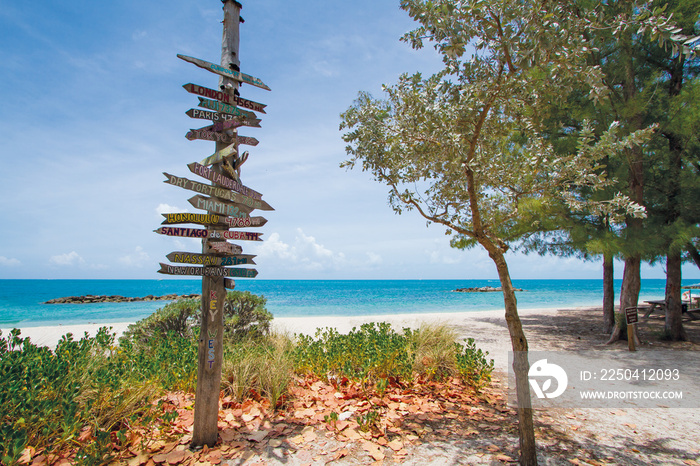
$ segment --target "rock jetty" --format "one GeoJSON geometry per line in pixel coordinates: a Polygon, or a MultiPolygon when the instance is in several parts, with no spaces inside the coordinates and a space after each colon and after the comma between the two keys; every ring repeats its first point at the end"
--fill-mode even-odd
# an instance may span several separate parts
{"type": "Polygon", "coordinates": [[[105,295],[96,295],[74,296],[58,298],[47,301],[42,304],[74,304],[107,303],[133,302],[146,301],[169,301],[181,299],[199,299],[201,295],[199,294],[180,295],[174,294],[167,294],[169,295],[157,296],[150,295],[143,297],[127,297],[116,295],[107,296],[105,295]]]}
{"type": "MultiPolygon", "coordinates": [[[[466,293],[473,292],[498,292],[502,291],[502,287],[490,287],[487,286],[483,287],[478,287],[460,288],[453,291],[456,292],[468,292],[466,293]]],[[[524,291],[523,289],[515,288],[514,287],[514,291],[524,291]]]]}

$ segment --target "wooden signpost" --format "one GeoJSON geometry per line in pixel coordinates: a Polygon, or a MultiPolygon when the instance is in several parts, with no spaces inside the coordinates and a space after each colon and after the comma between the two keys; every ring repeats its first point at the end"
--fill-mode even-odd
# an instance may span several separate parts
{"type": "Polygon", "coordinates": [[[193,64],[199,67],[225,77],[233,79],[240,82],[249,84],[267,90],[272,90],[259,79],[232,69],[196,58],[184,55],[178,54],[178,58],[193,64]]]}
{"type": "Polygon", "coordinates": [[[215,100],[211,100],[199,97],[199,106],[205,108],[212,110],[216,112],[229,114],[242,117],[249,119],[257,119],[256,115],[252,112],[242,110],[232,105],[220,102],[215,100]]]}
{"type": "Polygon", "coordinates": [[[207,266],[225,266],[248,265],[255,265],[254,259],[255,255],[234,255],[226,256],[210,255],[182,252],[172,252],[166,256],[170,262],[183,263],[207,266]]]}
{"type": "Polygon", "coordinates": [[[197,195],[187,200],[193,207],[226,216],[237,218],[248,218],[250,212],[254,209],[250,209],[245,206],[241,205],[227,203],[213,198],[197,195]]]}
{"type": "Polygon", "coordinates": [[[227,289],[234,289],[235,283],[231,277],[254,278],[259,273],[254,269],[228,267],[242,265],[254,265],[253,255],[242,253],[242,247],[226,240],[260,241],[262,233],[234,230],[229,228],[260,227],[268,221],[262,217],[249,217],[253,209],[273,210],[262,198],[262,194],[243,185],[240,179],[240,168],[248,157],[248,152],[239,153],[238,144],[258,145],[257,139],[237,135],[236,128],[243,126],[260,127],[260,121],[253,112],[265,113],[265,105],[241,98],[237,89],[243,82],[263,89],[270,90],[260,79],[240,72],[239,47],[240,3],[235,0],[222,0],[224,13],[221,65],[183,55],[177,57],[220,76],[218,85],[212,89],[189,83],[183,86],[187,91],[199,97],[199,105],[206,109],[192,108],[185,113],[192,118],[213,121],[212,125],[188,131],[187,140],[215,140],[215,153],[200,162],[187,165],[190,171],[213,183],[209,185],[166,173],[167,183],[200,193],[188,200],[195,207],[208,213],[167,213],[157,233],[173,237],[198,238],[202,240],[202,253],[176,251],[166,255],[169,261],[186,265],[180,266],[161,263],[158,272],[166,275],[202,276],[202,314],[198,352],[197,382],[191,447],[212,446],[218,441],[218,417],[224,330],[223,308],[227,289]],[[202,224],[205,229],[167,226],[182,223],[202,224]]]}
{"type": "Polygon", "coordinates": [[[638,322],[638,308],[636,307],[625,308],[625,315],[627,327],[628,345],[629,351],[636,351],[635,336],[634,327],[638,322]]]}
{"type": "Polygon", "coordinates": [[[215,171],[214,170],[197,162],[188,164],[190,171],[195,174],[227,188],[249,197],[260,200],[263,195],[241,184],[239,180],[235,180],[215,171]]]}
{"type": "Polygon", "coordinates": [[[182,86],[188,91],[188,92],[199,96],[220,101],[230,105],[236,105],[261,113],[267,113],[263,110],[267,105],[241,98],[240,96],[230,94],[220,91],[218,91],[194,84],[189,83],[182,86]]]}
{"type": "Polygon", "coordinates": [[[235,203],[244,205],[252,209],[267,210],[274,210],[271,206],[264,201],[260,200],[220,187],[213,185],[208,185],[194,181],[181,177],[174,176],[164,172],[163,174],[168,178],[165,182],[166,183],[203,194],[229,200],[235,203]]]}
{"type": "Polygon", "coordinates": [[[228,217],[218,215],[208,214],[186,213],[164,213],[160,214],[166,219],[161,223],[164,225],[188,223],[191,223],[203,225],[217,225],[219,226],[229,224],[227,221],[228,217]]]}
{"type": "MultiPolygon", "coordinates": [[[[158,272],[163,274],[174,275],[186,275],[212,277],[235,277],[254,278],[259,273],[254,269],[241,269],[217,267],[174,266],[162,263],[160,263],[161,268],[158,272]]],[[[216,312],[212,314],[216,316],[216,312]]]]}

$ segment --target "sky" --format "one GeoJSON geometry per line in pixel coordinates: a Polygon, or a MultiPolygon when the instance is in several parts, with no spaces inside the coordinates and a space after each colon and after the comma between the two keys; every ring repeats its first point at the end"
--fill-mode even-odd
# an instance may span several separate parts
{"type": "MultiPolygon", "coordinates": [[[[223,10],[220,0],[171,0],[163,3],[126,0],[99,2],[88,0],[25,2],[0,1],[0,278],[134,279],[167,278],[155,272],[170,251],[201,252],[201,240],[167,237],[154,233],[166,212],[198,212],[186,200],[195,193],[163,183],[165,172],[205,183],[185,166],[214,153],[214,142],[186,140],[187,130],[207,125],[207,121],[190,119],[184,112],[197,107],[198,99],[181,87],[188,82],[215,89],[219,77],[176,58],[177,53],[220,63],[223,10]]],[[[442,65],[432,47],[416,51],[398,39],[416,25],[394,0],[319,1],[243,0],[240,46],[241,71],[261,79],[272,91],[243,85],[241,97],[268,105],[259,128],[242,128],[238,134],[259,139],[242,168],[241,182],[262,194],[275,211],[253,213],[269,220],[260,230],[264,242],[240,242],[245,254],[256,254],[258,279],[496,279],[496,269],[482,249],[463,251],[450,248],[444,227],[427,224],[415,211],[396,216],[387,202],[388,189],[357,168],[349,171],[339,166],[347,158],[339,118],[362,90],[381,98],[383,84],[395,83],[402,72],[432,74],[442,65]]],[[[602,264],[597,261],[508,253],[512,278],[601,278],[602,264]]],[[[643,266],[642,278],[664,278],[663,266],[643,266]]],[[[684,278],[700,277],[697,267],[685,265],[684,278]]],[[[622,277],[622,265],[617,263],[615,276],[622,277]]]]}

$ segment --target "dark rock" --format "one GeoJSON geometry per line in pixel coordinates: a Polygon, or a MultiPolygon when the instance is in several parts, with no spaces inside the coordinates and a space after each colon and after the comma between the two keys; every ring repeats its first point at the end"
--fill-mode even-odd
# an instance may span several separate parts
{"type": "MultiPolygon", "coordinates": [[[[457,292],[501,292],[503,288],[499,287],[494,287],[486,286],[484,287],[478,287],[460,288],[453,291],[457,292]]],[[[514,291],[523,291],[523,289],[515,288],[514,287],[514,291]]]]}

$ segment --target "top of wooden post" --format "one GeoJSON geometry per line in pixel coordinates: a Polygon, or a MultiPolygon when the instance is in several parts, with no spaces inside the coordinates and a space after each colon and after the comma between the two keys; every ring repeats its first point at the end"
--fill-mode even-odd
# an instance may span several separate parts
{"type": "Polygon", "coordinates": [[[230,1],[240,9],[242,9],[242,4],[235,0],[221,0],[224,4],[229,1],[230,1]]]}

